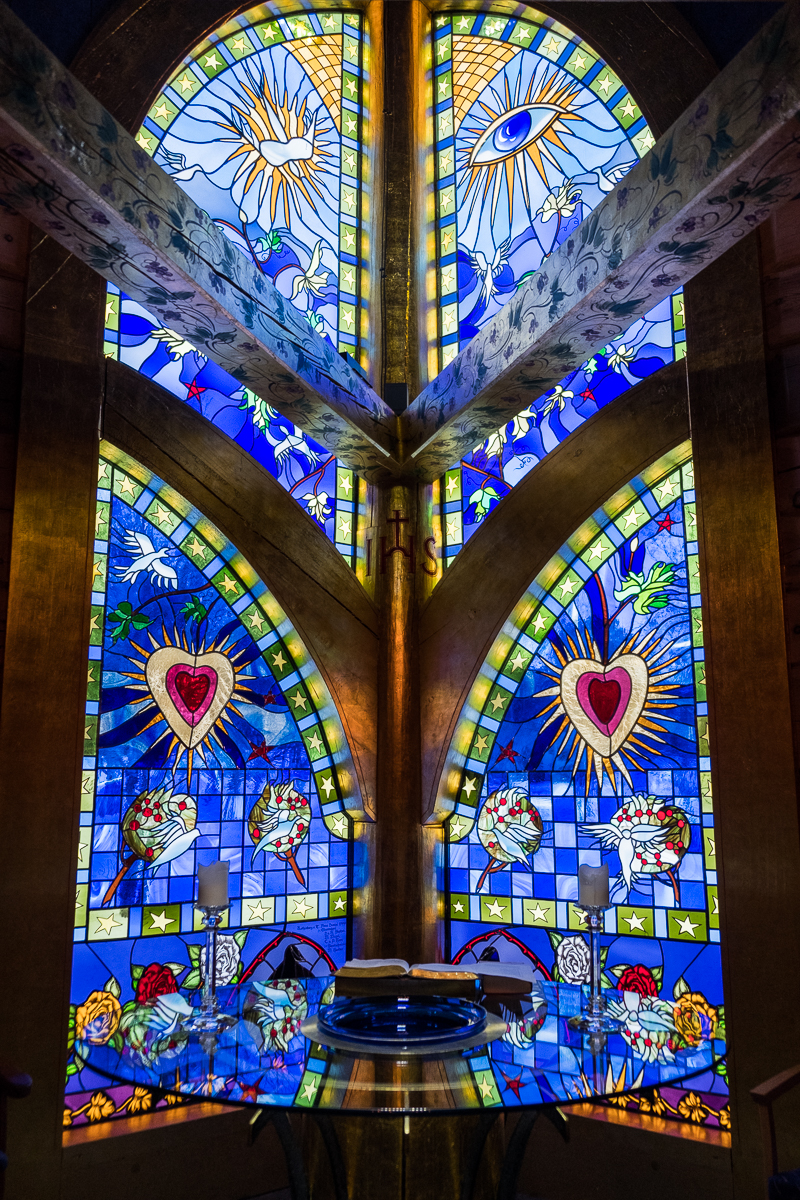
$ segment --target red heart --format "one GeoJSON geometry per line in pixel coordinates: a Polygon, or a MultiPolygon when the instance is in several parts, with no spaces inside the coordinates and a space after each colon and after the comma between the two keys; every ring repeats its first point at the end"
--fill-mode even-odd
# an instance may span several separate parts
{"type": "Polygon", "coordinates": [[[174,680],[174,685],[177,692],[189,712],[194,713],[200,708],[208,692],[210,681],[206,674],[191,674],[186,670],[176,673],[174,680]]]}
{"type": "Polygon", "coordinates": [[[592,679],[588,686],[588,697],[589,703],[600,724],[608,726],[612,720],[620,703],[621,695],[620,685],[616,680],[596,677],[592,679]]]}

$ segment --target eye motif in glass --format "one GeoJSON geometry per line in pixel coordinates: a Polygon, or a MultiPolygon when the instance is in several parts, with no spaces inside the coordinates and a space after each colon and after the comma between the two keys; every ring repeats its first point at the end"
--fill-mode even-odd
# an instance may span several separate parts
{"type": "MultiPolygon", "coordinates": [[[[174,1009],[191,1003],[202,981],[202,935],[194,906],[196,867],[221,857],[229,862],[231,901],[223,938],[223,983],[238,982],[269,959],[294,978],[326,974],[347,957],[356,846],[351,837],[359,802],[343,729],[326,687],[277,601],[242,556],[211,523],[142,465],[103,442],[97,505],[73,968],[73,1022],[79,1036],[132,1038],[155,1011],[141,1006],[163,994],[174,1009]]],[[[118,1102],[90,1106],[69,1121],[130,1112],[130,1089],[118,1102]]],[[[81,1093],[95,1086],[71,1057],[69,1092],[81,1093]]]]}
{"type": "MultiPolygon", "coordinates": [[[[361,212],[364,168],[363,95],[366,68],[363,24],[358,13],[320,12],[264,21],[261,8],[236,18],[198,46],[173,75],[151,107],[136,140],[210,216],[224,233],[307,319],[311,327],[360,369],[365,363],[361,332],[361,212]]],[[[357,481],[332,455],[141,306],[110,287],[106,318],[106,351],[171,390],[243,446],[285,486],[353,564],[357,515],[357,481]]]]}
{"type": "MultiPolygon", "coordinates": [[[[581,909],[577,906],[579,865],[609,863],[612,907],[605,913],[604,986],[629,992],[610,1003],[624,1024],[623,1035],[644,1061],[663,1065],[665,1083],[674,1049],[694,1045],[723,1027],[719,920],[694,483],[688,444],[643,473],[595,513],[539,574],[500,634],[472,690],[453,740],[440,792],[440,812],[449,812],[446,867],[446,947],[452,960],[470,962],[483,956],[530,960],[542,977],[586,982],[590,956],[581,909]]],[[[702,1097],[694,1117],[686,1092],[662,1092],[663,1114],[724,1124],[725,1077],[711,1074],[690,1084],[702,1097]]],[[[508,1035],[509,1079],[535,1066],[534,1040],[512,1032],[508,1035]]]]}
{"type": "MultiPolygon", "coordinates": [[[[496,15],[442,14],[435,18],[433,48],[438,304],[438,348],[430,371],[435,375],[504,306],[655,142],[638,105],[612,70],[569,29],[542,16],[540,24],[496,15]]],[[[445,566],[503,496],[542,458],[594,412],[683,351],[684,341],[681,297],[664,301],[453,467],[443,479],[445,566]]]]}

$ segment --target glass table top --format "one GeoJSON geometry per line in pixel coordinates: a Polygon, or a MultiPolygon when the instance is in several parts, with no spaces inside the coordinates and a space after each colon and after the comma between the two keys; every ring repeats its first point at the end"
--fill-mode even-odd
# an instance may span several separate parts
{"type": "MultiPolygon", "coordinates": [[[[103,1041],[105,1034],[88,1026],[75,1051],[100,1082],[110,1079],[231,1103],[301,1109],[408,1114],[574,1103],[691,1080],[701,1090],[725,1052],[725,1042],[699,1033],[696,1045],[672,1049],[665,1001],[618,991],[605,992],[612,1014],[623,1022],[620,1032],[594,1037],[571,1029],[567,1020],[581,1012],[582,988],[548,982],[535,983],[531,996],[483,999],[489,1012],[484,1026],[480,1012],[463,1014],[471,1035],[458,1039],[454,1019],[442,1040],[431,1039],[425,1012],[411,1012],[409,1030],[425,1028],[429,1039],[423,1047],[411,1033],[377,1052],[371,1037],[356,1048],[342,1048],[341,1034],[365,1038],[360,1020],[332,1005],[335,981],[330,976],[301,979],[252,981],[217,991],[222,1011],[236,1020],[216,1036],[188,1034],[180,1024],[193,1011],[178,993],[163,995],[132,1012],[117,1042],[103,1041]]],[[[470,1009],[463,1000],[440,1003],[470,1009]]]]}

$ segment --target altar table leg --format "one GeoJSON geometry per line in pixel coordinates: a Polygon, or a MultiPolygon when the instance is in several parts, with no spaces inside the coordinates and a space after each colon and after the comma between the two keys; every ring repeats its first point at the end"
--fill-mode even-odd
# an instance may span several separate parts
{"type": "Polygon", "coordinates": [[[497,1194],[497,1200],[515,1200],[517,1193],[517,1181],[531,1132],[538,1118],[543,1116],[550,1120],[561,1134],[564,1141],[569,1140],[569,1128],[567,1118],[555,1107],[542,1109],[533,1109],[522,1112],[508,1142],[503,1162],[497,1194]]]}

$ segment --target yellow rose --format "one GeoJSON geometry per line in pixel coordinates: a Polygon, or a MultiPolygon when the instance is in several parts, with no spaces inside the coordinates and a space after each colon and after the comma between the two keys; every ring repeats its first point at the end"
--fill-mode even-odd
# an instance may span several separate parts
{"type": "Polygon", "coordinates": [[[108,991],[93,991],[81,1005],[77,1007],[75,1018],[75,1030],[76,1040],[84,1040],[93,1045],[105,1045],[118,1030],[121,1016],[121,1007],[116,997],[108,991]]]}
{"type": "Polygon", "coordinates": [[[676,1028],[681,1036],[689,1046],[697,1046],[701,1041],[711,1039],[716,1035],[717,1025],[717,1009],[711,1006],[702,994],[686,992],[678,1000],[675,1006],[673,1015],[676,1028]]]}

